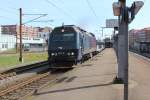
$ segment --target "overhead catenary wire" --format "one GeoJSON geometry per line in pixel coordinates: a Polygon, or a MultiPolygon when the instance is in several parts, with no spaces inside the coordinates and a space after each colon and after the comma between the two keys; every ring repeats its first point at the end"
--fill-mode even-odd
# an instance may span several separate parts
{"type": "Polygon", "coordinates": [[[46,15],[48,14],[21,14],[24,15],[29,15],[27,16],[31,15],[32,17],[32,15],[36,16],[37,15],[37,16],[42,15],[46,15]]]}
{"type": "Polygon", "coordinates": [[[4,16],[0,16],[0,18],[2,18],[13,21],[17,21],[16,20],[10,17],[4,16]]]}
{"type": "Polygon", "coordinates": [[[15,11],[19,9],[14,7],[11,5],[15,2],[12,0],[5,0],[5,3],[7,3],[7,8],[11,9],[9,10],[14,10],[15,11]]]}
{"type": "Polygon", "coordinates": [[[11,13],[15,15],[17,15],[17,9],[16,12],[12,11],[9,10],[4,8],[0,8],[0,10],[6,13],[11,13]]]}
{"type": "Polygon", "coordinates": [[[147,0],[142,1],[145,3],[146,3],[147,0]]]}
{"type": "MultiPolygon", "coordinates": [[[[8,10],[9,7],[6,8],[8,9],[4,8],[0,8],[0,11],[7,13],[10,13],[14,15],[14,16],[18,16],[17,11],[16,9],[15,12],[16,10],[16,14],[13,9],[13,12],[12,9],[10,9],[8,10]]],[[[17,19],[15,19],[12,17],[1,15],[0,18],[6,19],[11,21],[15,21],[16,23],[17,19]]]]}
{"type": "Polygon", "coordinates": [[[55,20],[39,20],[37,21],[32,21],[35,22],[45,22],[43,23],[53,22],[55,20]]]}
{"type": "Polygon", "coordinates": [[[86,0],[87,3],[93,14],[96,18],[97,19],[99,19],[96,13],[91,4],[89,0],[86,0]]]}
{"type": "Polygon", "coordinates": [[[49,0],[45,0],[47,3],[54,7],[59,11],[61,12],[72,20],[77,23],[78,21],[72,16],[68,13],[63,10],[55,4],[49,0]]]}
{"type": "Polygon", "coordinates": [[[10,6],[9,4],[11,4],[13,3],[9,2],[6,0],[4,1],[8,4],[3,4],[4,5],[8,5],[6,6],[5,7],[1,6],[0,9],[1,11],[5,11],[6,13],[10,13],[17,14],[18,9],[11,6],[13,5],[10,6]]]}

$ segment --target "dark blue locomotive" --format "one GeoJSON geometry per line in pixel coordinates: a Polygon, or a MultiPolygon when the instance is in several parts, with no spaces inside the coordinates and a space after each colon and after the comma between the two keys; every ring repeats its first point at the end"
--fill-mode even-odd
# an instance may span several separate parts
{"type": "Polygon", "coordinates": [[[50,35],[49,42],[48,52],[49,56],[48,60],[51,65],[51,67],[56,67],[56,64],[63,63],[63,64],[65,63],[73,65],[74,64],[78,64],[76,63],[81,62],[86,58],[87,58],[96,53],[96,39],[94,35],[95,34],[89,33],[78,27],[74,25],[64,25],[59,27],[54,28],[54,29],[50,35]]]}

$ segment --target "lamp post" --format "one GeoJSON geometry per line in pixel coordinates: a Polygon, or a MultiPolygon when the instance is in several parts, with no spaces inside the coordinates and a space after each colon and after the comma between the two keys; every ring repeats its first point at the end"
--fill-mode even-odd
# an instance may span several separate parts
{"type": "Polygon", "coordinates": [[[113,5],[113,11],[115,16],[118,16],[119,22],[119,26],[118,43],[118,74],[117,78],[121,80],[124,84],[124,100],[128,100],[128,28],[129,22],[130,24],[133,20],[135,16],[144,4],[142,1],[137,1],[133,3],[131,7],[127,7],[126,4],[126,0],[119,0],[118,2],[114,2],[113,5]]]}

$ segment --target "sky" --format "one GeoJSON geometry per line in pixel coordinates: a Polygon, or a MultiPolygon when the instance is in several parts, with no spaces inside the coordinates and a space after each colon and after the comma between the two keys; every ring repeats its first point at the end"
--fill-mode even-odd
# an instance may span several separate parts
{"type": "MultiPolygon", "coordinates": [[[[47,26],[54,27],[62,25],[63,22],[65,25],[72,24],[79,26],[86,30],[90,32],[92,32],[96,35],[97,39],[102,38],[101,31],[101,27],[105,27],[105,23],[106,19],[114,19],[118,18],[113,15],[112,4],[113,2],[117,2],[117,0],[2,0],[0,4],[0,25],[13,24],[19,24],[19,8],[22,8],[23,12],[23,14],[48,14],[48,15],[37,20],[37,21],[41,21],[52,20],[54,21],[44,22],[34,22],[26,24],[28,26],[40,26],[42,27],[47,26]]],[[[137,15],[135,19],[129,26],[130,29],[140,29],[146,27],[150,27],[150,22],[149,17],[150,19],[150,12],[149,14],[150,6],[147,4],[150,4],[150,0],[143,0],[145,4],[144,5],[144,6],[137,15]]],[[[23,15],[23,23],[24,23],[34,18],[39,17],[39,15],[23,15]]],[[[111,29],[104,29],[105,36],[110,36],[113,30],[111,29]]],[[[128,6],[132,6],[131,5],[134,0],[126,0],[128,6]]]]}

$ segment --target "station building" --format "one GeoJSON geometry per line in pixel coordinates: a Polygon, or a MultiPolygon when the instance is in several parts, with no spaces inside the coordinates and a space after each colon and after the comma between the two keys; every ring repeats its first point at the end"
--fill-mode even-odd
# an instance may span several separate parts
{"type": "Polygon", "coordinates": [[[139,53],[148,57],[150,57],[150,27],[146,28],[138,30],[134,30],[134,29],[129,31],[129,49],[135,52],[139,53]]]}
{"type": "MultiPolygon", "coordinates": [[[[23,46],[23,50],[26,51],[46,51],[47,49],[47,47],[45,39],[36,37],[23,37],[22,40],[23,46]]],[[[17,45],[19,49],[20,39],[21,38],[17,38],[17,45]]]]}
{"type": "Polygon", "coordinates": [[[2,34],[1,31],[1,26],[0,29],[0,52],[10,49],[11,49],[15,48],[16,44],[16,37],[14,35],[2,34]]]}
{"type": "MultiPolygon", "coordinates": [[[[47,50],[47,42],[50,32],[49,33],[50,29],[48,28],[44,28],[42,29],[46,31],[44,31],[38,32],[40,31],[38,30],[43,28],[38,28],[28,27],[24,26],[23,29],[23,38],[22,36],[23,50],[26,51],[43,51],[47,50]]],[[[20,43],[19,30],[19,26],[17,25],[3,25],[1,26],[0,27],[0,52],[2,52],[6,50],[18,48],[19,50],[20,43]]]]}
{"type": "Polygon", "coordinates": [[[150,43],[150,27],[146,28],[145,28],[137,30],[133,29],[129,31],[129,46],[130,48],[135,47],[138,45],[139,45],[140,42],[145,42],[150,43]]]}

